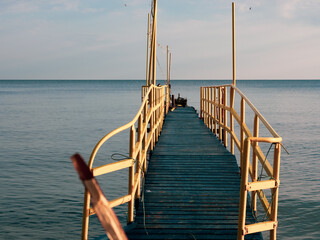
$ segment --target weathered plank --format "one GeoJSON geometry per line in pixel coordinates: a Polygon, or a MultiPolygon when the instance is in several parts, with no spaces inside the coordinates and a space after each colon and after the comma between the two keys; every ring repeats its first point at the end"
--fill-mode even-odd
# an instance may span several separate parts
{"type": "MultiPolygon", "coordinates": [[[[187,107],[177,109],[166,117],[162,133],[151,156],[144,188],[144,202],[140,202],[135,219],[136,227],[127,233],[130,239],[236,239],[237,234],[240,180],[239,169],[235,158],[210,131],[197,116],[193,108],[187,107]]],[[[246,236],[246,239],[262,239],[261,233],[246,236]]],[[[248,210],[248,224],[255,221],[248,210]]]]}

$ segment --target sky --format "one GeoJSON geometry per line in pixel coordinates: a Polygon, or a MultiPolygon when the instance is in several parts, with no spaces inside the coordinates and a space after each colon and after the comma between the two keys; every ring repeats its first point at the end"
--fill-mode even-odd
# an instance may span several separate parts
{"type": "MultiPolygon", "coordinates": [[[[0,79],[145,79],[146,57],[147,15],[150,10],[151,0],[0,0],[0,79]]],[[[236,0],[236,71],[237,79],[320,79],[320,0],[236,0]]],[[[172,79],[232,79],[232,59],[231,0],[158,0],[157,59],[157,79],[166,78],[166,45],[168,45],[172,56],[172,79]]]]}

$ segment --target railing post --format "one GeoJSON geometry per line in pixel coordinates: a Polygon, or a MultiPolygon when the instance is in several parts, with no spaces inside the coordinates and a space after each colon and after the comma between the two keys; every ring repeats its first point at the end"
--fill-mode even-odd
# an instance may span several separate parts
{"type": "MultiPolygon", "coordinates": [[[[155,113],[155,125],[157,126],[155,130],[155,142],[158,142],[159,130],[159,126],[158,122],[159,118],[159,110],[160,110],[157,106],[155,113]]],[[[156,86],[155,91],[155,105],[156,107],[159,103],[159,90],[156,86]]]]}
{"type": "MultiPolygon", "coordinates": [[[[129,177],[128,190],[128,194],[131,195],[131,199],[128,203],[128,216],[127,223],[129,224],[133,222],[134,203],[135,196],[134,198],[135,193],[133,192],[134,184],[134,166],[130,166],[132,167],[129,167],[129,177]]],[[[129,153],[129,157],[133,159],[134,155],[135,143],[135,129],[133,125],[130,130],[130,136],[129,153]]]]}
{"type": "Polygon", "coordinates": [[[211,121],[210,119],[211,125],[211,129],[210,127],[211,132],[213,132],[214,124],[214,116],[215,118],[214,113],[214,98],[213,91],[213,87],[210,88],[211,96],[211,105],[210,103],[211,109],[211,121]]]}
{"type": "Polygon", "coordinates": [[[221,128],[222,122],[222,112],[221,103],[222,105],[221,101],[222,103],[221,99],[222,101],[221,87],[218,87],[218,97],[219,103],[218,101],[219,105],[218,112],[219,120],[218,125],[219,123],[219,139],[221,142],[222,138],[222,126],[221,128]]]}
{"type": "MultiPolygon", "coordinates": [[[[234,120],[233,116],[234,104],[234,97],[235,91],[233,87],[230,87],[230,104],[229,102],[230,106],[230,129],[231,133],[233,133],[234,133],[234,123],[233,118],[234,120]]],[[[234,153],[234,139],[232,135],[232,134],[230,134],[230,150],[233,155],[234,153]]]]}
{"type": "Polygon", "coordinates": [[[148,110],[148,105],[146,101],[143,111],[143,129],[145,129],[144,135],[143,139],[144,137],[143,146],[143,170],[145,174],[146,172],[146,163],[147,149],[148,151],[147,146],[147,138],[148,140],[147,135],[148,137],[147,132],[148,132],[147,130],[148,124],[147,120],[148,110]]]}
{"type": "Polygon", "coordinates": [[[160,113],[160,127],[159,134],[161,133],[163,125],[163,121],[165,114],[165,89],[163,86],[160,91],[161,94],[160,98],[161,106],[160,110],[161,108],[160,113]]]}
{"type": "Polygon", "coordinates": [[[206,125],[206,87],[204,87],[203,90],[203,121],[206,125]]]}
{"type": "MultiPolygon", "coordinates": [[[[257,180],[258,165],[256,152],[255,151],[258,145],[258,142],[256,141],[255,140],[252,144],[253,151],[252,160],[252,182],[256,182],[257,180]]],[[[256,216],[257,214],[257,193],[256,191],[252,191],[251,196],[251,206],[253,211],[256,216]]],[[[255,114],[254,121],[253,137],[258,137],[259,135],[259,119],[257,115],[258,114],[255,114]]]]}
{"type": "Polygon", "coordinates": [[[224,124],[223,138],[224,140],[224,145],[226,148],[228,144],[227,143],[227,131],[226,129],[228,124],[227,121],[227,109],[226,111],[227,103],[227,87],[224,87],[224,120],[223,118],[224,124]]]}
{"type": "Polygon", "coordinates": [[[147,33],[147,52],[146,67],[146,86],[151,86],[149,85],[148,74],[149,76],[148,72],[149,58],[149,48],[150,32],[150,15],[148,12],[148,18],[147,33]]]}
{"type": "MultiPolygon", "coordinates": [[[[281,147],[280,143],[276,143],[275,145],[274,152],[273,175],[274,180],[277,182],[277,187],[271,190],[272,191],[273,199],[271,209],[271,221],[277,221],[278,209],[278,201],[279,185],[280,161],[281,147]]],[[[270,231],[270,240],[276,240],[277,226],[275,226],[273,230],[270,231]]]]}
{"type": "Polygon", "coordinates": [[[204,86],[203,91],[203,120],[205,124],[206,118],[206,89],[204,86]]]}
{"type": "MultiPolygon", "coordinates": [[[[138,140],[136,140],[140,143],[140,147],[138,151],[139,151],[138,156],[136,163],[136,167],[135,172],[138,173],[142,170],[143,163],[142,162],[143,158],[142,153],[143,144],[142,146],[142,129],[143,127],[142,112],[138,120],[138,140]]],[[[140,178],[137,179],[138,183],[137,192],[134,194],[136,195],[135,199],[140,199],[140,184],[141,186],[140,178]]]]}
{"type": "Polygon", "coordinates": [[[205,124],[206,122],[206,89],[204,86],[203,91],[203,120],[205,124]]]}
{"type": "Polygon", "coordinates": [[[204,99],[203,101],[204,95],[203,97],[204,93],[203,95],[204,88],[202,87],[200,87],[200,119],[203,119],[203,111],[204,111],[203,107],[203,103],[204,99]]]}
{"type": "Polygon", "coordinates": [[[238,232],[237,239],[240,240],[244,240],[245,232],[245,223],[246,215],[247,195],[247,191],[246,187],[248,183],[249,162],[250,152],[250,141],[251,140],[247,139],[244,142],[243,151],[241,155],[242,155],[243,160],[241,164],[241,180],[240,193],[238,221],[238,232]]]}
{"type": "Polygon", "coordinates": [[[208,87],[209,97],[209,104],[208,108],[209,114],[209,125],[208,127],[211,131],[212,127],[212,113],[213,115],[212,110],[212,97],[213,99],[212,92],[212,87],[208,87]]]}
{"type": "Polygon", "coordinates": [[[170,92],[169,85],[167,85],[166,90],[166,114],[168,114],[170,101],[170,92]]]}
{"type": "MultiPolygon", "coordinates": [[[[160,127],[159,120],[161,117],[161,104],[157,109],[156,121],[157,127],[156,142],[158,142],[160,133],[160,127]]],[[[157,88],[156,95],[156,104],[158,105],[162,103],[160,101],[161,97],[161,92],[160,88],[157,88]]]]}
{"type": "Polygon", "coordinates": [[[202,119],[202,88],[204,87],[200,87],[200,113],[199,118],[202,119]]]}
{"type": "Polygon", "coordinates": [[[155,137],[154,128],[154,118],[155,114],[154,109],[154,96],[155,88],[153,84],[152,89],[150,93],[151,94],[150,99],[150,109],[151,113],[150,126],[150,133],[148,134],[151,134],[151,147],[150,145],[151,150],[153,150],[155,143],[155,139],[154,135],[155,137]]]}
{"type": "Polygon", "coordinates": [[[212,99],[211,94],[210,87],[207,87],[208,95],[208,100],[207,98],[208,102],[208,122],[207,126],[210,130],[211,128],[211,114],[212,116],[211,111],[211,97],[212,99]]]}
{"type": "Polygon", "coordinates": [[[205,123],[208,128],[209,112],[208,113],[209,106],[208,108],[209,103],[208,102],[209,98],[209,94],[208,87],[206,87],[205,90],[205,123]]]}
{"type": "Polygon", "coordinates": [[[215,86],[214,88],[214,133],[217,137],[217,122],[218,118],[217,113],[218,115],[217,110],[217,95],[216,91],[217,93],[216,89],[217,90],[215,86]]]}
{"type": "Polygon", "coordinates": [[[240,143],[241,149],[240,166],[242,166],[243,157],[242,159],[243,154],[242,154],[244,150],[244,138],[245,134],[244,132],[245,116],[245,102],[244,98],[241,98],[241,105],[240,109],[241,107],[240,114],[241,124],[240,129],[241,127],[240,132],[240,143]]]}
{"type": "Polygon", "coordinates": [[[157,88],[155,85],[154,98],[154,123],[155,129],[154,127],[155,131],[154,137],[155,139],[155,144],[158,140],[157,137],[157,133],[158,129],[157,122],[158,109],[156,107],[158,102],[157,99],[157,88]]]}

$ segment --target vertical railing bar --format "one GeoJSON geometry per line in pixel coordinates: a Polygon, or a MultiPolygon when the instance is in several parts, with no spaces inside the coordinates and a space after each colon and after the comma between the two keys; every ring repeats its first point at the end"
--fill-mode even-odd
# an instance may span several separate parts
{"type": "Polygon", "coordinates": [[[221,101],[222,103],[221,99],[222,101],[221,87],[218,87],[218,96],[219,100],[218,98],[219,102],[218,101],[219,105],[219,109],[218,107],[219,113],[219,122],[218,120],[219,128],[219,139],[221,142],[222,138],[222,114],[221,101]]]}
{"type": "Polygon", "coordinates": [[[204,98],[203,96],[204,102],[203,101],[204,105],[204,108],[203,115],[204,113],[203,120],[206,125],[206,103],[207,105],[206,100],[206,88],[204,88],[204,98]]]}
{"type": "Polygon", "coordinates": [[[200,87],[200,115],[199,116],[201,120],[202,118],[202,110],[203,112],[202,103],[202,95],[203,87],[200,87]]]}
{"type": "MultiPolygon", "coordinates": [[[[156,142],[158,142],[159,130],[159,126],[158,122],[159,116],[159,110],[161,110],[157,107],[156,109],[155,121],[156,127],[157,125],[156,130],[156,142]]],[[[156,100],[156,107],[157,105],[158,107],[159,101],[159,88],[156,88],[156,96],[155,94],[156,100]]]]}
{"type": "Polygon", "coordinates": [[[218,115],[217,110],[217,89],[218,88],[214,87],[214,118],[215,116],[214,125],[214,133],[217,137],[217,120],[218,118],[217,113],[218,115]]]}
{"type": "MultiPolygon", "coordinates": [[[[131,195],[131,199],[128,203],[128,216],[127,223],[129,224],[133,222],[134,201],[134,194],[133,190],[134,186],[134,166],[130,166],[132,167],[129,167],[129,171],[128,190],[128,194],[131,195]]],[[[130,134],[129,153],[129,157],[133,159],[134,155],[135,143],[135,132],[134,125],[133,125],[130,130],[130,134]]]]}
{"type": "Polygon", "coordinates": [[[215,118],[214,113],[214,98],[213,91],[213,87],[210,88],[211,94],[211,130],[210,128],[211,132],[213,132],[214,126],[214,116],[215,118]]]}
{"type": "Polygon", "coordinates": [[[202,118],[204,121],[204,104],[205,98],[204,93],[205,91],[203,87],[202,89],[202,118]]]}
{"type": "Polygon", "coordinates": [[[247,201],[247,191],[246,187],[248,183],[249,160],[250,156],[250,140],[246,139],[244,142],[242,157],[243,159],[241,166],[241,178],[240,195],[239,206],[238,231],[238,235],[237,239],[240,240],[244,240],[245,230],[246,209],[247,201]]]}
{"type": "Polygon", "coordinates": [[[206,103],[207,105],[206,99],[207,101],[206,96],[206,88],[203,88],[203,121],[206,125],[206,103]]]}
{"type": "Polygon", "coordinates": [[[211,103],[211,94],[210,89],[208,86],[207,88],[208,98],[207,96],[208,103],[207,108],[208,116],[207,120],[208,118],[207,122],[208,120],[207,126],[210,130],[211,126],[210,124],[211,120],[211,113],[210,109],[211,103]]]}
{"type": "MultiPolygon", "coordinates": [[[[234,97],[235,91],[233,87],[230,87],[230,104],[229,102],[230,106],[230,132],[233,133],[234,133],[234,128],[233,113],[232,113],[234,109],[234,97]]],[[[230,149],[232,154],[234,154],[234,139],[231,133],[230,136],[230,149]]]]}
{"type": "Polygon", "coordinates": [[[206,125],[208,128],[209,120],[209,113],[208,111],[209,107],[209,101],[208,103],[209,98],[209,94],[208,87],[204,88],[206,89],[206,125]]]}
{"type": "Polygon", "coordinates": [[[224,141],[224,145],[226,148],[228,144],[226,143],[228,142],[227,139],[227,133],[226,129],[228,125],[227,118],[227,109],[226,111],[227,103],[227,87],[224,87],[224,130],[223,137],[224,141]]]}
{"type": "Polygon", "coordinates": [[[213,91],[213,87],[210,87],[211,102],[210,105],[211,119],[210,121],[211,125],[210,129],[212,133],[213,132],[214,124],[214,112],[213,108],[214,110],[213,105],[214,98],[213,91]]]}
{"type": "Polygon", "coordinates": [[[143,159],[143,170],[145,174],[146,172],[146,165],[147,149],[147,131],[148,133],[147,129],[148,125],[147,121],[148,109],[148,105],[146,101],[143,111],[143,116],[144,114],[143,123],[144,127],[143,127],[145,130],[144,135],[143,150],[144,154],[143,159]]]}
{"type": "MultiPolygon", "coordinates": [[[[252,157],[252,182],[256,182],[257,180],[258,164],[257,160],[257,156],[255,150],[257,148],[258,144],[257,140],[252,143],[253,152],[252,157]]],[[[257,215],[257,193],[256,191],[252,191],[251,196],[251,206],[254,214],[257,215]]],[[[253,137],[258,137],[259,135],[259,119],[257,114],[255,114],[254,121],[253,137]]]]}
{"type": "Polygon", "coordinates": [[[245,136],[244,132],[245,116],[245,102],[244,98],[241,98],[240,115],[241,122],[240,131],[240,143],[241,149],[240,162],[240,166],[242,166],[242,162],[243,158],[242,159],[243,154],[241,153],[243,153],[244,141],[244,134],[245,136]]]}
{"type": "Polygon", "coordinates": [[[212,133],[213,125],[213,113],[212,109],[213,111],[212,104],[213,96],[212,87],[209,88],[210,101],[209,105],[210,119],[210,125],[209,129],[211,130],[212,133]]]}
{"type": "Polygon", "coordinates": [[[154,86],[153,86],[151,91],[150,94],[150,110],[151,114],[150,123],[150,130],[149,134],[151,135],[151,139],[150,144],[151,144],[150,149],[153,150],[154,144],[154,110],[153,112],[154,108],[153,106],[154,104],[154,96],[153,98],[154,92],[154,86]]]}
{"type": "Polygon", "coordinates": [[[156,140],[155,135],[156,137],[156,130],[155,126],[156,120],[156,107],[155,109],[156,103],[156,87],[154,87],[153,90],[152,98],[153,98],[152,102],[153,102],[152,106],[153,108],[153,112],[152,116],[153,116],[152,120],[153,124],[153,147],[155,146],[156,140]]]}
{"type": "MultiPolygon", "coordinates": [[[[274,147],[274,154],[273,173],[273,177],[277,184],[277,187],[273,189],[271,189],[272,193],[272,200],[271,217],[271,221],[277,222],[278,208],[278,203],[279,183],[280,163],[281,146],[280,143],[276,143],[274,147]]],[[[270,240],[275,240],[276,238],[277,229],[277,225],[275,225],[273,230],[270,231],[270,240]]]]}
{"type": "MultiPolygon", "coordinates": [[[[142,150],[143,147],[142,142],[142,133],[143,119],[142,121],[143,112],[141,112],[139,117],[138,120],[138,141],[140,144],[138,157],[136,163],[136,170],[135,172],[139,174],[139,176],[140,176],[142,167],[142,159],[143,161],[142,150]]],[[[141,184],[140,177],[139,177],[138,180],[138,185],[135,199],[139,199],[140,197],[140,188],[141,184]]]]}

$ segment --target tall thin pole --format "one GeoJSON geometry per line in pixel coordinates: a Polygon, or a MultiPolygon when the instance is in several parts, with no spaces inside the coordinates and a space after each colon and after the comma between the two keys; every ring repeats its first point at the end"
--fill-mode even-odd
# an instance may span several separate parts
{"type": "Polygon", "coordinates": [[[169,49],[167,44],[167,84],[168,86],[169,78],[169,49]]]}
{"type": "Polygon", "coordinates": [[[233,86],[236,86],[236,71],[235,54],[235,4],[236,3],[232,2],[232,40],[233,56],[233,86]]]}
{"type": "Polygon", "coordinates": [[[170,87],[171,75],[171,52],[169,55],[169,73],[168,77],[169,81],[168,84],[170,87]]]}
{"type": "Polygon", "coordinates": [[[150,15],[148,12],[148,20],[147,35],[147,52],[146,67],[146,86],[150,85],[149,84],[148,77],[148,73],[149,57],[149,46],[150,30],[150,15]]]}
{"type": "Polygon", "coordinates": [[[156,40],[157,24],[157,0],[154,0],[154,9],[153,26],[153,84],[156,85],[156,40]]]}
{"type": "Polygon", "coordinates": [[[154,51],[153,42],[153,29],[151,33],[152,35],[151,34],[150,48],[149,65],[148,80],[148,86],[152,85],[151,84],[152,73],[153,59],[154,59],[153,56],[154,52],[153,49],[154,51]]]}

